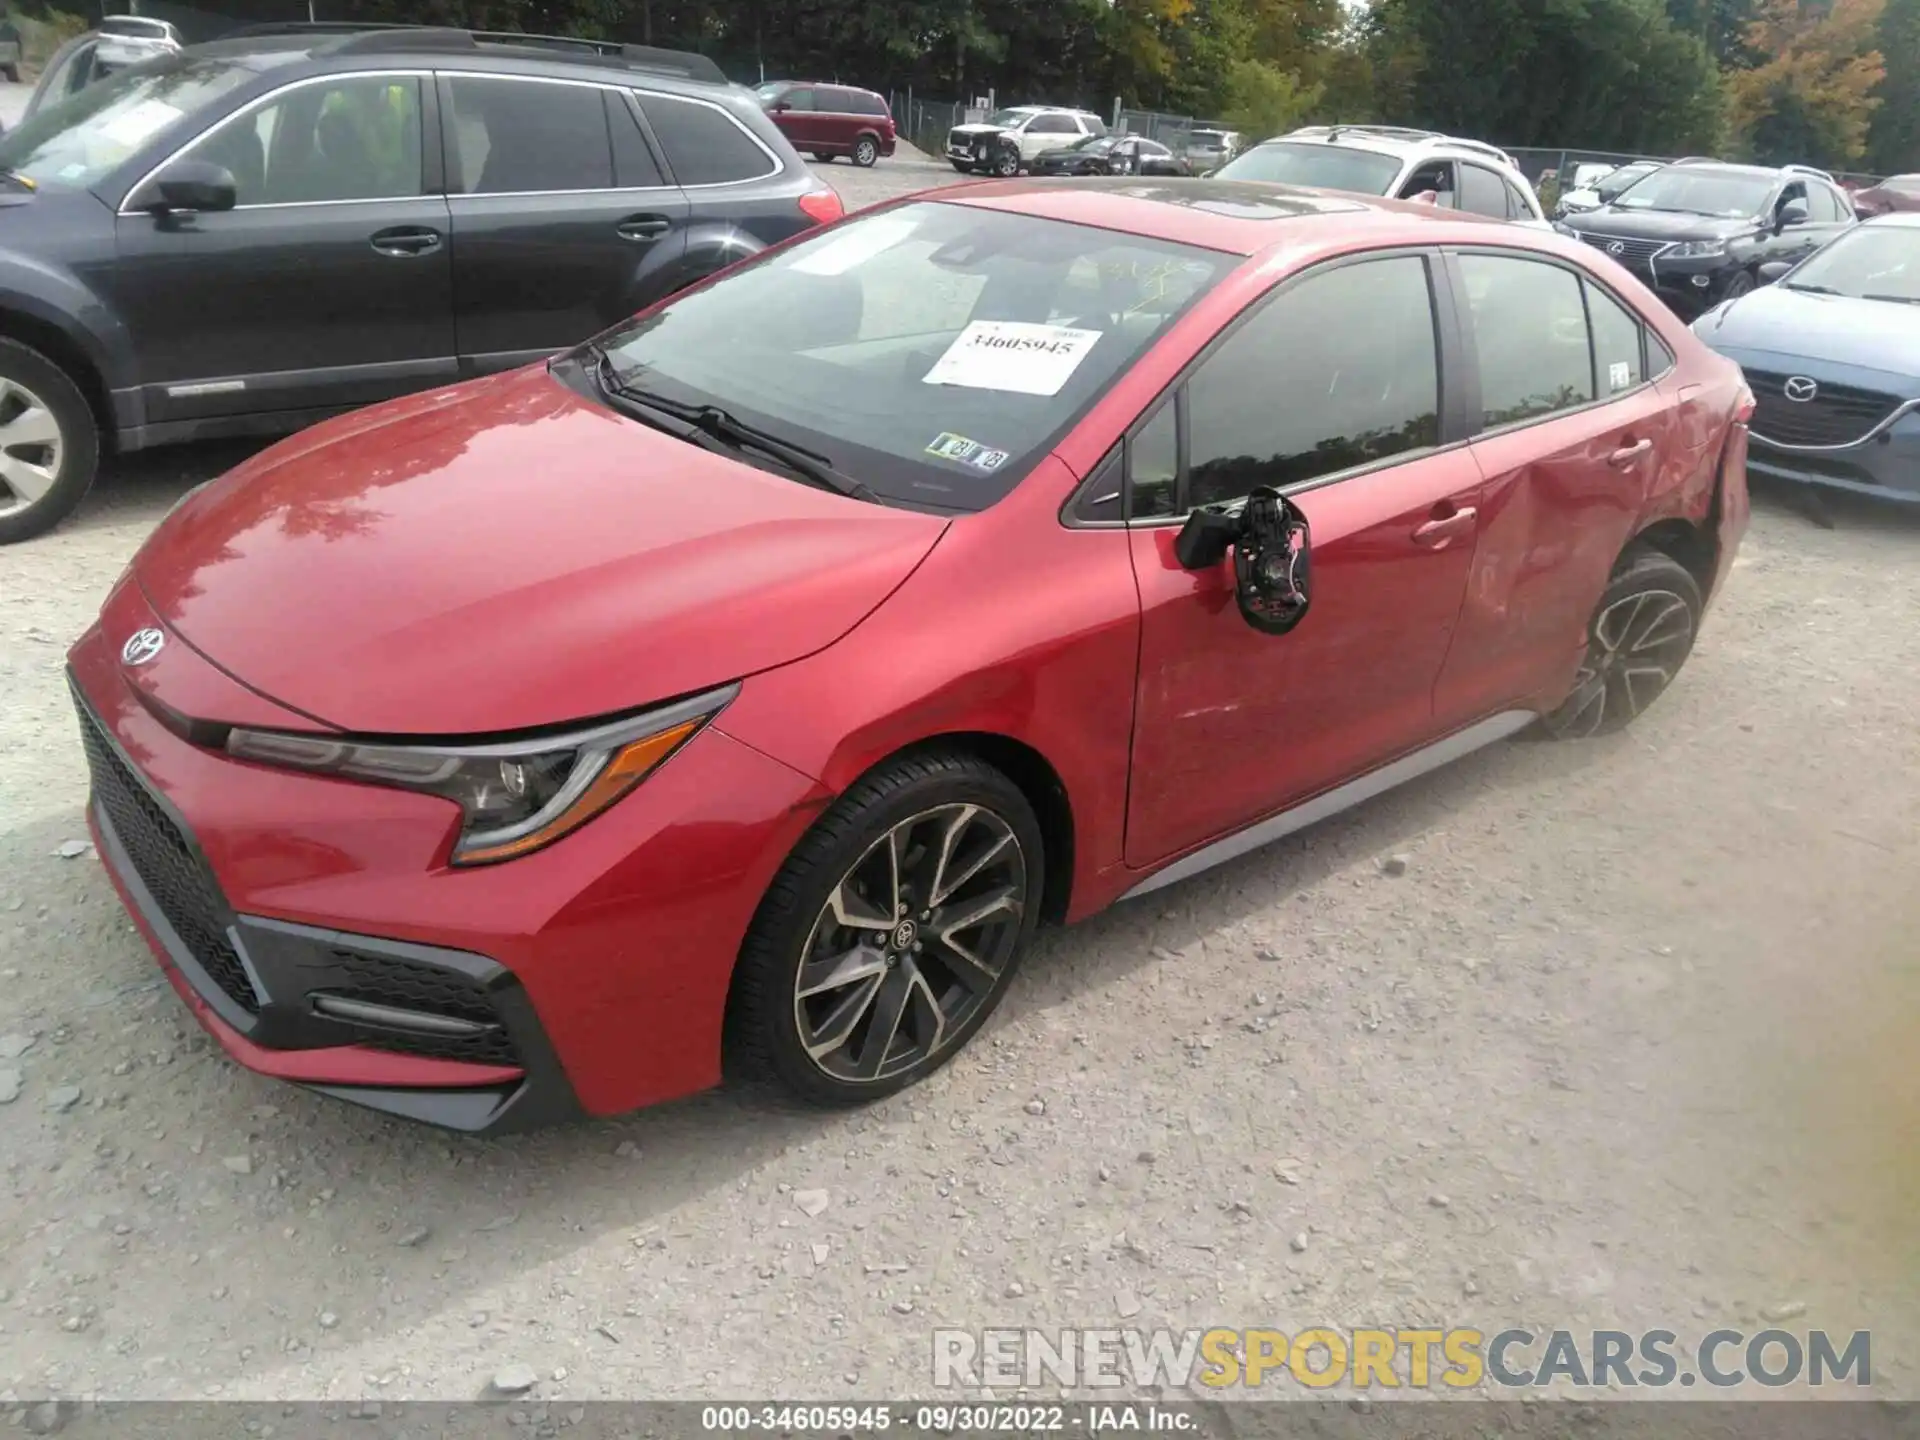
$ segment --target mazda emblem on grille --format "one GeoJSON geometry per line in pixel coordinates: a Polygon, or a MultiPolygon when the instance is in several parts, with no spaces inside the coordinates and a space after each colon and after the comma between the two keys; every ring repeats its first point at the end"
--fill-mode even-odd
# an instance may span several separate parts
{"type": "Polygon", "coordinates": [[[1605,252],[1613,256],[1622,256],[1625,252],[1625,246],[1622,242],[1616,241],[1607,245],[1605,252]]]}
{"type": "Polygon", "coordinates": [[[129,666],[138,666],[148,663],[159,654],[165,643],[165,636],[159,628],[147,627],[133,633],[122,646],[121,656],[123,663],[129,666]]]}
{"type": "Polygon", "coordinates": [[[1795,376],[1787,379],[1783,387],[1783,393],[1788,400],[1803,403],[1813,401],[1818,393],[1817,381],[1807,377],[1795,376]]]}

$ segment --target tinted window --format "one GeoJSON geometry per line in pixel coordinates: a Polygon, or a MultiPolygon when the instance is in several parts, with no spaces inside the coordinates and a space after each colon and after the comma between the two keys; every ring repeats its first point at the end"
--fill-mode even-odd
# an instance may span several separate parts
{"type": "Polygon", "coordinates": [[[797,112],[812,112],[816,107],[816,96],[813,89],[806,87],[792,87],[778,93],[776,103],[784,104],[788,109],[797,112]]]}
{"type": "Polygon", "coordinates": [[[856,107],[854,103],[852,93],[842,88],[820,87],[815,91],[815,109],[821,112],[839,114],[855,113],[856,107]]]}
{"type": "Polygon", "coordinates": [[[1030,133],[1042,134],[1079,133],[1079,128],[1071,117],[1060,115],[1042,115],[1035,118],[1028,128],[1030,133]]]}
{"type": "Polygon", "coordinates": [[[364,77],[294,87],[270,103],[236,117],[193,146],[192,156],[224,167],[234,175],[239,205],[274,204],[415,196],[422,191],[422,143],[419,80],[409,77],[364,77]]]}
{"type": "Polygon", "coordinates": [[[1305,278],[1256,313],[1205,361],[1189,382],[1189,504],[1210,504],[1242,497],[1257,485],[1287,486],[1433,445],[1438,437],[1438,370],[1426,264],[1411,256],[1347,265],[1305,278]]]}
{"type": "Polygon", "coordinates": [[[876,116],[883,116],[890,113],[888,106],[882,97],[872,92],[851,92],[854,100],[854,107],[855,112],[876,116]]]}
{"type": "Polygon", "coordinates": [[[1340,146],[1309,143],[1272,143],[1258,146],[1230,161],[1217,172],[1215,178],[1258,181],[1333,189],[1377,195],[1385,195],[1400,170],[1400,161],[1394,157],[1340,146]]]}
{"type": "Polygon", "coordinates": [[[1145,155],[1155,157],[1168,157],[1172,153],[1167,147],[1151,141],[1140,141],[1139,146],[1140,151],[1145,155]]]}
{"type": "Polygon", "coordinates": [[[608,121],[600,90],[594,87],[476,77],[458,77],[449,82],[452,99],[450,161],[455,173],[448,178],[455,193],[494,194],[608,189],[614,184],[608,121]]]}
{"type": "Polygon", "coordinates": [[[1398,191],[1399,198],[1411,198],[1426,192],[1433,192],[1437,197],[1437,205],[1443,208],[1458,208],[1458,199],[1454,191],[1454,168],[1451,162],[1437,162],[1423,166],[1412,173],[1398,191]]]}
{"type": "Polygon", "coordinates": [[[1488,170],[1472,164],[1464,164],[1459,167],[1461,180],[1461,208],[1472,213],[1503,219],[1508,216],[1508,202],[1503,181],[1499,176],[1488,170]]]}
{"type": "Polygon", "coordinates": [[[1529,220],[1537,218],[1533,207],[1518,188],[1510,182],[1506,182],[1508,205],[1508,218],[1516,220],[1529,220]]]}
{"type": "Polygon", "coordinates": [[[1648,361],[1652,378],[1659,378],[1671,370],[1676,363],[1676,357],[1659,336],[1649,329],[1646,333],[1648,361]]]}
{"type": "Polygon", "coordinates": [[[737,123],[717,106],[650,93],[639,98],[677,181],[683,186],[717,184],[763,177],[774,172],[779,164],[737,123]]]}
{"type": "Polygon", "coordinates": [[[1504,256],[1463,254],[1458,261],[1467,290],[1480,371],[1484,428],[1492,428],[1587,403],[1594,399],[1592,356],[1580,280],[1570,271],[1550,264],[1504,256]]]}
{"type": "Polygon", "coordinates": [[[661,186],[666,182],[624,92],[603,91],[614,152],[615,184],[622,188],[644,188],[661,186]]]}
{"type": "Polygon", "coordinates": [[[1594,358],[1601,396],[1610,396],[1633,388],[1645,380],[1642,350],[1643,328],[1638,318],[1601,289],[1589,283],[1587,287],[1588,310],[1593,342],[1594,358]]]}
{"type": "Polygon", "coordinates": [[[1178,443],[1176,405],[1169,399],[1143,428],[1139,430],[1128,445],[1128,465],[1130,488],[1129,516],[1136,519],[1175,515],[1177,510],[1178,443]]]}

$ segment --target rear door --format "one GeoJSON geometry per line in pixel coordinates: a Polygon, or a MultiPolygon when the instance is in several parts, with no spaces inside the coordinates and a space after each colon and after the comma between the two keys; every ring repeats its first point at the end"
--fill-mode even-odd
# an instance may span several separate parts
{"type": "Polygon", "coordinates": [[[837,154],[850,153],[858,133],[871,122],[859,113],[854,93],[842,87],[822,86],[816,89],[817,105],[820,112],[816,118],[819,141],[831,152],[837,154]]]}
{"type": "Polygon", "coordinates": [[[676,272],[686,240],[688,201],[665,177],[624,90],[576,81],[444,71],[439,80],[452,225],[455,322],[462,365],[471,374],[505,369],[567,349],[632,313],[655,290],[650,281],[676,272]]]}
{"type": "Polygon", "coordinates": [[[1551,704],[1570,683],[1585,648],[1587,626],[1614,562],[1633,532],[1661,460],[1675,450],[1668,401],[1650,381],[1646,329],[1633,310],[1573,266],[1542,255],[1463,249],[1449,258],[1472,363],[1463,377],[1463,397],[1472,408],[1472,453],[1483,478],[1464,501],[1478,513],[1477,539],[1459,627],[1434,696],[1437,719],[1448,728],[1540,698],[1551,704]]]}
{"type": "Polygon", "coordinates": [[[1037,155],[1072,144],[1082,137],[1084,131],[1073,116],[1059,113],[1046,113],[1034,117],[1023,132],[1022,149],[1025,158],[1030,159],[1037,155]]]}
{"type": "Polygon", "coordinates": [[[1225,335],[1132,432],[1126,446],[1128,525],[1144,615],[1125,862],[1143,868],[1278,812],[1423,744],[1433,733],[1432,695],[1454,631],[1473,551],[1474,516],[1458,502],[1480,479],[1466,446],[1446,444],[1441,412],[1442,333],[1436,324],[1430,256],[1405,252],[1330,263],[1295,278],[1225,335]],[[1256,484],[1279,487],[1305,511],[1312,524],[1313,610],[1291,633],[1275,637],[1251,629],[1237,609],[1230,562],[1199,573],[1181,568],[1173,546],[1192,508],[1240,502],[1256,484]]]}

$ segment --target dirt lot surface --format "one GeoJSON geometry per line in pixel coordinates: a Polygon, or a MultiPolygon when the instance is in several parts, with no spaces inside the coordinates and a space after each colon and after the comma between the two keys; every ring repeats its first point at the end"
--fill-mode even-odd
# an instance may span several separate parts
{"type": "MultiPolygon", "coordinates": [[[[202,447],[117,465],[77,517],[48,537],[0,552],[0,1401],[40,1396],[461,1399],[511,1365],[537,1373],[536,1398],[927,1395],[935,1326],[1431,1326],[1712,1329],[1871,1329],[1875,1394],[1920,1395],[1920,1066],[1920,519],[1844,505],[1829,532],[1763,495],[1742,558],[1679,686],[1627,736],[1584,746],[1506,743],[1319,829],[1074,929],[1046,935],[988,1033],[931,1084],[859,1114],[771,1114],[721,1094],[618,1121],[481,1144],[411,1128],[251,1076],[211,1052],[124,917],[85,840],[83,762],[62,684],[62,655],[152,525],[183,490],[245,452],[202,447]]],[[[949,173],[904,164],[861,173],[829,169],[854,204],[949,173]]]]}

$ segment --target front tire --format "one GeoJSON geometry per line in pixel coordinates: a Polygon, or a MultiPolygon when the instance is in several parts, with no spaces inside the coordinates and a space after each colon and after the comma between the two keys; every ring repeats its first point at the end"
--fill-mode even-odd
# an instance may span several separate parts
{"type": "Polygon", "coordinates": [[[771,1085],[796,1100],[822,1107],[862,1104],[902,1090],[943,1066],[985,1022],[1003,997],[1036,924],[1044,887],[1045,853],[1037,819],[1020,789],[991,765],[960,752],[932,751],[899,758],[857,783],[809,830],[766,893],[740,954],[728,1006],[724,1063],[731,1079],[771,1085]]]}
{"type": "Polygon", "coordinates": [[[870,137],[863,136],[857,142],[851,157],[854,164],[861,168],[871,168],[879,157],[879,147],[877,141],[870,137]]]}
{"type": "Polygon", "coordinates": [[[1627,726],[1665,693],[1691,653],[1703,609],[1699,588],[1691,574],[1672,557],[1641,547],[1618,569],[1603,595],[1589,625],[1589,645],[1569,697],[1542,724],[1554,738],[1579,739],[1611,733],[1627,726]]]}
{"type": "Polygon", "coordinates": [[[97,468],[100,438],[92,410],[74,380],[43,354],[15,341],[0,339],[0,545],[22,542],[47,531],[76,508],[92,484],[97,468]]]}
{"type": "Polygon", "coordinates": [[[1729,300],[1740,298],[1752,292],[1756,287],[1754,272],[1742,270],[1733,277],[1728,286],[1723,298],[1729,300]]]}
{"type": "Polygon", "coordinates": [[[952,167],[956,172],[964,175],[973,173],[973,168],[971,164],[955,160],[949,160],[952,167]]]}
{"type": "Polygon", "coordinates": [[[1003,150],[991,160],[992,170],[995,175],[1002,178],[1012,178],[1018,176],[1021,166],[1021,161],[1018,151],[1003,150]]]}

